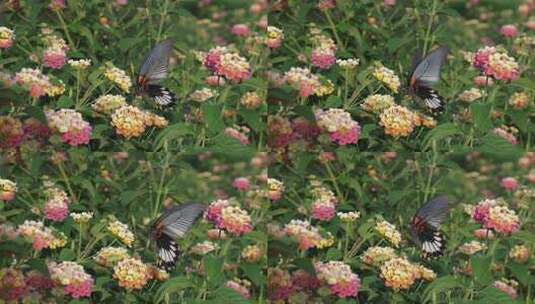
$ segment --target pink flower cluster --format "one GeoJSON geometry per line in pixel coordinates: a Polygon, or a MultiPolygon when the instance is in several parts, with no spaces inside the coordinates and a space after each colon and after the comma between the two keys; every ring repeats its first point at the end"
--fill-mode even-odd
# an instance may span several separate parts
{"type": "Polygon", "coordinates": [[[503,205],[499,205],[496,200],[486,199],[486,200],[479,202],[472,212],[472,218],[486,229],[491,229],[501,234],[509,235],[517,231],[520,226],[520,222],[519,218],[514,211],[503,205]]]}
{"type": "Polygon", "coordinates": [[[47,91],[52,85],[50,81],[48,76],[43,75],[42,72],[36,69],[22,68],[21,71],[17,72],[14,77],[15,83],[23,87],[29,91],[29,95],[34,98],[37,98],[45,95],[47,91]]]}
{"type": "Polygon", "coordinates": [[[75,262],[66,261],[59,263],[52,262],[48,264],[48,269],[52,279],[59,284],[64,287],[64,293],[76,299],[83,297],[88,297],[91,295],[94,279],[87,273],[86,273],[83,267],[75,262]]]}
{"type": "Polygon", "coordinates": [[[231,81],[238,82],[251,78],[251,68],[247,60],[236,53],[232,52],[225,47],[214,47],[204,57],[203,62],[204,66],[213,73],[218,76],[222,76],[231,81]]]}
{"type": "Polygon", "coordinates": [[[314,264],[318,279],[328,285],[332,295],[342,298],[352,297],[356,297],[361,286],[359,277],[351,271],[350,266],[340,261],[330,261],[326,263],[318,262],[314,264]]]}
{"type": "Polygon", "coordinates": [[[251,218],[247,212],[239,207],[231,204],[230,200],[216,200],[210,204],[204,214],[205,219],[214,223],[216,228],[224,230],[236,236],[238,236],[250,232],[252,229],[252,225],[251,218]]]}
{"type": "Polygon", "coordinates": [[[349,113],[342,109],[336,109],[332,108],[325,111],[320,109],[315,111],[315,115],[318,126],[324,131],[328,133],[331,141],[339,144],[340,145],[356,144],[360,135],[360,125],[352,119],[349,113]]]}
{"type": "Polygon", "coordinates": [[[30,221],[27,220],[17,228],[17,234],[33,242],[32,246],[34,250],[39,251],[45,248],[49,248],[53,249],[63,247],[66,243],[66,238],[63,234],[59,233],[55,233],[51,228],[45,227],[42,222],[30,221]]]}
{"type": "Polygon", "coordinates": [[[232,185],[236,190],[241,191],[246,191],[248,190],[250,186],[250,182],[248,178],[244,177],[238,177],[240,178],[236,178],[233,182],[232,185]]]}
{"type": "Polygon", "coordinates": [[[64,220],[68,216],[69,210],[69,200],[67,195],[64,191],[57,188],[49,188],[45,190],[45,195],[47,196],[47,200],[44,207],[45,218],[53,221],[60,222],[64,220]]]}
{"type": "Polygon", "coordinates": [[[485,76],[492,77],[498,80],[504,80],[509,81],[518,78],[519,74],[519,67],[514,58],[508,56],[506,53],[500,52],[494,47],[485,46],[477,51],[474,57],[473,66],[483,72],[485,76]]]}
{"type": "Polygon", "coordinates": [[[235,139],[244,145],[248,145],[250,143],[247,134],[250,130],[246,127],[245,126],[239,127],[240,126],[232,128],[233,127],[228,127],[224,130],[224,134],[235,139]]]}
{"type": "Polygon", "coordinates": [[[312,205],[312,218],[322,221],[329,221],[335,216],[336,210],[337,199],[332,191],[322,186],[318,186],[312,189],[313,196],[315,200],[312,205]]]}
{"type": "Polygon", "coordinates": [[[60,69],[65,65],[66,61],[66,54],[64,50],[57,48],[48,48],[44,51],[43,56],[43,65],[50,68],[55,69],[60,69]]]}
{"type": "Polygon", "coordinates": [[[336,58],[335,53],[337,49],[336,45],[332,39],[326,36],[322,35],[313,35],[312,40],[314,47],[311,54],[311,62],[313,66],[323,70],[328,69],[336,63],[336,58]]]}
{"type": "Polygon", "coordinates": [[[83,119],[81,114],[71,109],[61,109],[57,111],[50,110],[45,112],[48,121],[48,125],[52,130],[61,134],[61,141],[72,146],[76,146],[89,143],[92,129],[89,123],[83,119]]]}
{"type": "Polygon", "coordinates": [[[319,77],[311,72],[308,68],[300,68],[292,67],[284,76],[287,83],[294,88],[299,90],[299,96],[303,97],[307,97],[316,93],[316,90],[321,87],[321,83],[319,77]]]}

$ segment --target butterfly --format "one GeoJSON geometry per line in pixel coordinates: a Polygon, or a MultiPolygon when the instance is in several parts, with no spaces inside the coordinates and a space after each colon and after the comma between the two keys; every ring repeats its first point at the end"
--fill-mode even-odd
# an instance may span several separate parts
{"type": "Polygon", "coordinates": [[[451,207],[448,198],[445,196],[440,196],[430,201],[420,208],[412,219],[410,225],[410,231],[413,242],[421,248],[424,258],[430,257],[437,257],[442,255],[446,241],[444,235],[439,230],[441,223],[447,215],[451,207]]]}
{"type": "Polygon", "coordinates": [[[151,230],[151,238],[155,244],[157,252],[158,258],[157,266],[168,271],[174,267],[179,255],[179,250],[175,240],[178,238],[183,238],[191,228],[197,219],[201,216],[205,209],[204,204],[192,203],[186,203],[168,209],[153,223],[151,230]]]}
{"type": "Polygon", "coordinates": [[[145,58],[138,73],[137,82],[138,90],[142,93],[144,93],[151,97],[158,106],[165,107],[173,105],[176,101],[176,96],[168,89],[158,84],[168,76],[168,62],[172,50],[173,42],[168,39],[154,46],[150,53],[145,58]]]}
{"type": "Polygon", "coordinates": [[[448,46],[441,46],[430,53],[422,59],[420,55],[416,55],[412,67],[408,85],[410,94],[418,96],[419,98],[423,100],[428,110],[429,110],[433,113],[439,113],[443,111],[444,103],[441,96],[432,88],[440,79],[440,71],[443,64],[449,51],[448,46]]]}

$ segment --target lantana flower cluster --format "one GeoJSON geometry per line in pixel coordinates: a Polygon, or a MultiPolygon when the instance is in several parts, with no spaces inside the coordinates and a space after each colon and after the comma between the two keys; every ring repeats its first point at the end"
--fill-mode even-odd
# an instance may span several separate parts
{"type": "Polygon", "coordinates": [[[399,77],[395,74],[393,70],[387,68],[382,65],[377,65],[372,72],[372,75],[378,80],[385,84],[389,89],[395,93],[397,93],[401,84],[400,83],[399,77]]]}
{"type": "Polygon", "coordinates": [[[2,26],[1,28],[0,26],[0,49],[6,49],[10,48],[13,44],[13,41],[15,37],[15,35],[14,31],[6,27],[2,26]]]}
{"type": "Polygon", "coordinates": [[[52,85],[48,76],[42,74],[41,70],[28,68],[23,68],[18,72],[16,73],[13,79],[16,84],[20,86],[29,91],[30,97],[34,98],[38,98],[47,94],[50,89],[52,85]]]}
{"type": "Polygon", "coordinates": [[[66,244],[66,236],[61,232],[57,232],[51,228],[44,226],[43,222],[39,222],[30,220],[27,220],[17,228],[18,235],[32,242],[32,246],[34,250],[39,251],[46,248],[54,249],[64,247],[66,244]]]}
{"type": "Polygon", "coordinates": [[[510,209],[503,204],[499,204],[497,200],[491,199],[486,199],[477,204],[472,213],[472,218],[486,229],[491,229],[500,234],[509,235],[517,231],[520,227],[520,220],[515,211],[510,209]]]}
{"type": "Polygon", "coordinates": [[[94,258],[95,262],[100,265],[106,267],[113,267],[119,262],[125,259],[130,257],[126,248],[120,247],[114,247],[108,246],[100,249],[94,258]]]}
{"type": "Polygon", "coordinates": [[[16,183],[10,180],[6,179],[1,179],[0,177],[0,200],[6,201],[10,201],[14,199],[17,191],[17,187],[16,183]]]}
{"type": "Polygon", "coordinates": [[[124,96],[118,95],[107,94],[98,97],[92,105],[92,109],[99,113],[108,114],[108,115],[112,113],[117,109],[121,107],[126,105],[126,100],[124,96]]]}
{"type": "Polygon", "coordinates": [[[390,95],[374,94],[365,98],[361,106],[364,110],[370,112],[378,114],[383,112],[385,110],[395,105],[394,98],[390,95]]]}
{"type": "Polygon", "coordinates": [[[322,130],[328,133],[331,141],[339,144],[340,145],[356,144],[359,138],[361,129],[359,123],[352,119],[351,114],[342,109],[331,108],[333,109],[323,110],[319,109],[315,111],[315,115],[317,124],[322,130]]]}
{"type": "Polygon", "coordinates": [[[52,262],[48,264],[48,269],[52,279],[63,287],[64,293],[76,299],[83,297],[89,297],[92,291],[94,280],[88,273],[86,273],[83,267],[75,262],[66,261],[60,263],[52,262]]]}
{"type": "Polygon", "coordinates": [[[293,67],[285,73],[284,78],[288,84],[299,91],[299,96],[303,97],[307,97],[316,94],[317,90],[321,87],[321,82],[318,76],[312,73],[308,68],[303,68],[293,67]]]}
{"type": "Polygon", "coordinates": [[[396,291],[398,291],[410,288],[417,280],[422,279],[426,281],[431,281],[436,278],[436,274],[431,270],[423,266],[414,264],[410,262],[405,258],[399,257],[395,257],[383,263],[380,269],[380,275],[386,286],[391,288],[396,291]]]}
{"type": "Polygon", "coordinates": [[[299,250],[303,251],[307,250],[311,248],[323,248],[331,246],[334,242],[334,238],[329,234],[325,237],[321,234],[318,228],[311,225],[309,221],[295,219],[287,223],[284,228],[284,232],[286,235],[295,239],[299,242],[299,250]]]}
{"type": "Polygon", "coordinates": [[[61,109],[56,111],[52,110],[44,111],[48,121],[48,125],[50,129],[60,134],[61,141],[72,146],[78,146],[84,144],[88,144],[90,140],[92,128],[89,123],[90,122],[85,121],[80,113],[71,109],[61,109]]]}
{"type": "Polygon", "coordinates": [[[216,200],[210,204],[204,214],[204,218],[208,221],[213,222],[218,229],[222,229],[236,236],[239,236],[249,232],[252,230],[252,223],[251,218],[247,211],[232,203],[228,200],[216,200]]]}
{"type": "Polygon", "coordinates": [[[501,52],[495,47],[485,46],[477,51],[474,57],[473,66],[481,71],[485,76],[492,77],[495,79],[509,81],[517,79],[519,76],[519,66],[513,57],[508,56],[505,52],[501,52]]]}
{"type": "Polygon", "coordinates": [[[43,53],[43,66],[54,69],[61,69],[65,64],[67,59],[66,53],[69,49],[69,48],[65,41],[61,38],[54,34],[50,34],[43,37],[43,41],[46,46],[46,48],[43,53]]]}
{"type": "Polygon", "coordinates": [[[390,223],[385,220],[381,220],[383,221],[378,221],[376,224],[375,229],[378,233],[380,235],[388,241],[395,247],[399,247],[399,245],[401,241],[401,234],[394,225],[390,223]]]}
{"type": "Polygon", "coordinates": [[[131,247],[134,241],[135,241],[135,237],[128,227],[129,226],[125,224],[116,219],[117,218],[112,217],[109,222],[107,226],[107,230],[114,236],[118,238],[122,243],[129,247],[131,247]]]}
{"type": "Polygon", "coordinates": [[[140,260],[135,258],[126,258],[122,260],[117,262],[113,269],[114,272],[113,277],[118,283],[122,287],[128,290],[141,289],[146,285],[148,281],[152,278],[149,266],[145,264],[140,260]]]}
{"type": "Polygon", "coordinates": [[[111,117],[111,124],[115,127],[117,134],[121,135],[128,139],[140,136],[145,131],[147,127],[153,126],[159,128],[167,126],[168,122],[164,117],[142,110],[134,106],[128,105],[124,105],[114,111],[111,117]]]}
{"type": "Polygon", "coordinates": [[[332,191],[328,189],[321,185],[313,185],[311,192],[313,197],[312,210],[312,218],[322,221],[329,221],[334,217],[336,213],[336,209],[337,199],[332,191]]]}
{"type": "Polygon", "coordinates": [[[349,265],[339,261],[330,261],[325,263],[321,262],[316,262],[314,266],[318,279],[328,285],[330,290],[331,294],[341,298],[356,297],[361,286],[359,276],[353,273],[349,265]]]}
{"type": "Polygon", "coordinates": [[[321,34],[316,34],[318,35],[313,35],[311,39],[314,47],[311,54],[311,63],[313,66],[323,70],[328,69],[336,63],[336,58],[335,53],[337,48],[336,45],[332,39],[326,36],[321,34]]]}
{"type": "Polygon", "coordinates": [[[217,76],[221,76],[234,82],[239,82],[247,79],[251,77],[251,69],[250,65],[245,58],[234,52],[231,52],[227,47],[214,47],[204,56],[203,63],[206,68],[217,76]]]}
{"type": "Polygon", "coordinates": [[[45,193],[46,201],[44,206],[44,210],[45,218],[52,221],[59,222],[63,221],[68,215],[69,211],[69,205],[70,201],[66,193],[62,190],[58,188],[54,187],[46,188],[44,192],[45,193]]]}
{"type": "Polygon", "coordinates": [[[268,26],[267,31],[266,45],[270,48],[272,49],[276,49],[280,47],[282,44],[283,39],[284,41],[284,34],[282,30],[276,27],[272,26],[268,26]]]}
{"type": "Polygon", "coordinates": [[[105,70],[104,72],[104,76],[109,80],[116,84],[122,91],[127,93],[129,92],[131,87],[132,87],[132,82],[130,78],[126,73],[125,71],[118,68],[108,63],[108,65],[105,70]]]}

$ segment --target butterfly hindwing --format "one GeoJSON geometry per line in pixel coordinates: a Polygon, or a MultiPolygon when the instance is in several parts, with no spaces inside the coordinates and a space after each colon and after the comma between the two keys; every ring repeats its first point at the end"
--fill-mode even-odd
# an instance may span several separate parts
{"type": "Polygon", "coordinates": [[[157,106],[162,107],[167,107],[172,105],[177,102],[175,101],[177,100],[175,94],[168,89],[162,86],[149,84],[148,87],[147,92],[149,96],[153,99],[157,106]]]}
{"type": "Polygon", "coordinates": [[[156,239],[157,252],[158,258],[157,266],[168,271],[172,269],[176,263],[178,259],[179,254],[178,247],[175,241],[168,236],[163,234],[156,239]]]}

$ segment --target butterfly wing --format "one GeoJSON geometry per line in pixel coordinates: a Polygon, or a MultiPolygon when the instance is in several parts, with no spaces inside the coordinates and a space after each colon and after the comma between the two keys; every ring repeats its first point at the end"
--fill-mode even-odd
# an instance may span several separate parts
{"type": "Polygon", "coordinates": [[[415,84],[422,86],[430,87],[437,83],[440,79],[440,71],[443,64],[449,51],[448,46],[441,46],[427,55],[427,56],[420,61],[414,70],[411,78],[415,78],[415,84]]]}
{"type": "Polygon", "coordinates": [[[163,233],[174,239],[184,237],[185,235],[191,228],[197,219],[201,216],[205,209],[205,205],[196,203],[186,203],[181,205],[173,207],[166,211],[162,220],[163,229],[163,233]]]}
{"type": "Polygon", "coordinates": [[[172,105],[176,103],[177,99],[175,94],[165,87],[158,85],[149,84],[147,90],[147,94],[153,99],[157,106],[162,107],[167,107],[172,105]]]}
{"type": "Polygon", "coordinates": [[[410,230],[413,242],[420,247],[421,247],[424,257],[441,255],[445,247],[445,236],[438,230],[441,224],[447,215],[451,207],[448,198],[445,196],[440,196],[430,201],[420,208],[411,221],[410,230]]]}
{"type": "Polygon", "coordinates": [[[152,228],[151,235],[155,243],[158,257],[157,265],[167,271],[173,268],[176,263],[180,252],[174,239],[183,238],[203,212],[205,208],[204,205],[195,203],[186,203],[181,205],[173,207],[165,211],[155,222],[152,228]]]}
{"type": "Polygon", "coordinates": [[[168,73],[168,64],[173,45],[173,42],[169,39],[154,46],[150,52],[145,58],[139,72],[139,79],[143,79],[149,84],[156,84],[167,77],[168,73]]]}

